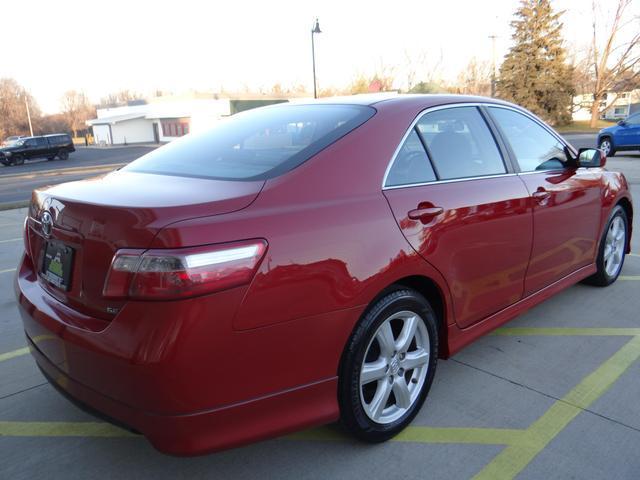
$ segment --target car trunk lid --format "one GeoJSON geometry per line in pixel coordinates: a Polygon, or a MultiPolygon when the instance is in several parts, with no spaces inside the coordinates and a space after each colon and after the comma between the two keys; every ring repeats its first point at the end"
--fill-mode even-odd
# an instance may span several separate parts
{"type": "Polygon", "coordinates": [[[29,213],[27,232],[27,249],[39,274],[41,286],[64,304],[82,313],[107,320],[111,319],[122,306],[122,301],[104,299],[102,293],[105,279],[115,252],[122,248],[147,249],[158,231],[171,223],[203,216],[225,214],[245,208],[252,203],[262,188],[264,181],[228,181],[119,171],[103,176],[51,187],[34,192],[29,213]],[[68,263],[68,288],[52,281],[56,276],[42,272],[46,257],[48,265],[56,254],[64,259],[72,257],[68,263]]]}

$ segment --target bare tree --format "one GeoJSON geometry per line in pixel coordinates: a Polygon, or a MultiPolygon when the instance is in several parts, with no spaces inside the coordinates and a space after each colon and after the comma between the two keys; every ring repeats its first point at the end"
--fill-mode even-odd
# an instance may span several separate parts
{"type": "Polygon", "coordinates": [[[101,98],[99,106],[105,108],[128,105],[126,104],[131,101],[142,99],[142,95],[138,92],[132,90],[126,89],[122,89],[115,92],[110,93],[106,96],[101,98]]]}
{"type": "Polygon", "coordinates": [[[591,64],[593,103],[591,107],[591,117],[590,126],[595,127],[601,111],[615,102],[617,95],[608,96],[603,109],[601,105],[604,101],[606,93],[613,90],[620,91],[636,86],[640,80],[640,17],[629,12],[633,0],[619,0],[611,24],[602,27],[597,23],[598,11],[596,0],[592,1],[593,18],[592,27],[591,64]],[[630,30],[629,38],[620,41],[618,40],[626,30],[630,30]],[[604,42],[599,41],[600,28],[605,28],[604,42]]]}
{"type": "Polygon", "coordinates": [[[458,75],[455,89],[455,93],[478,95],[488,96],[491,94],[492,66],[490,62],[481,62],[476,57],[472,57],[465,69],[458,75]]]}
{"type": "Polygon", "coordinates": [[[86,122],[89,118],[94,116],[95,110],[91,105],[84,93],[74,90],[68,90],[63,96],[61,100],[61,110],[72,132],[74,137],[77,136],[77,132],[85,128],[86,122]]]}
{"type": "Polygon", "coordinates": [[[2,78],[0,81],[0,140],[12,135],[29,135],[30,132],[26,104],[28,104],[34,131],[38,130],[38,124],[41,114],[38,106],[34,99],[15,79],[9,78],[2,78]]]}

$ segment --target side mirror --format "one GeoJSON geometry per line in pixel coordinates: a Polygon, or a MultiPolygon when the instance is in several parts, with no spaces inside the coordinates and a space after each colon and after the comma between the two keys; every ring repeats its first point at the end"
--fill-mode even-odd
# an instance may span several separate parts
{"type": "Polygon", "coordinates": [[[621,120],[616,123],[621,126],[625,126],[627,124],[625,120],[621,120]]]}
{"type": "Polygon", "coordinates": [[[583,148],[578,151],[578,166],[580,167],[589,168],[604,167],[606,163],[606,155],[602,151],[598,149],[593,149],[583,148]]]}

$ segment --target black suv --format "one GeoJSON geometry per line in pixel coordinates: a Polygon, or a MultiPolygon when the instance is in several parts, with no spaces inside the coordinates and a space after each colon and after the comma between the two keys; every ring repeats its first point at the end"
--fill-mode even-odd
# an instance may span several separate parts
{"type": "Polygon", "coordinates": [[[28,137],[20,138],[13,143],[0,149],[0,162],[6,166],[22,165],[26,159],[45,158],[52,160],[56,157],[62,160],[68,159],[69,153],[75,151],[75,148],[71,138],[68,134],[53,134],[51,135],[28,137]]]}

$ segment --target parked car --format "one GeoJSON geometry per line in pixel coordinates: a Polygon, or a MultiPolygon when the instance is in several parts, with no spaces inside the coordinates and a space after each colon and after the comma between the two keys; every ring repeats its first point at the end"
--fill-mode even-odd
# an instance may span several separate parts
{"type": "Polygon", "coordinates": [[[70,152],[75,152],[75,147],[71,138],[68,134],[53,134],[43,136],[25,137],[18,139],[11,144],[0,149],[0,162],[6,166],[21,165],[28,159],[45,158],[52,160],[56,157],[62,160],[67,160],[70,152]]]}
{"type": "Polygon", "coordinates": [[[578,281],[604,286],[616,281],[630,247],[633,204],[624,175],[604,169],[606,157],[596,149],[576,150],[543,122],[519,106],[478,96],[398,96],[388,99],[361,97],[265,107],[234,115],[207,132],[189,135],[154,151],[106,176],[35,190],[25,226],[26,251],[18,268],[16,294],[31,351],[46,377],[68,397],[145,435],[160,451],[176,454],[197,454],[227,448],[340,419],[359,438],[375,443],[394,436],[412,421],[426,398],[440,358],[447,358],[471,342],[578,281]]]}
{"type": "Polygon", "coordinates": [[[6,146],[10,145],[14,143],[18,140],[22,138],[26,138],[23,136],[9,136],[2,142],[2,146],[6,146]]]}
{"type": "Polygon", "coordinates": [[[617,151],[640,150],[640,112],[639,112],[628,117],[627,119],[619,121],[616,125],[602,129],[598,134],[597,143],[598,147],[608,156],[614,156],[617,151]]]}

